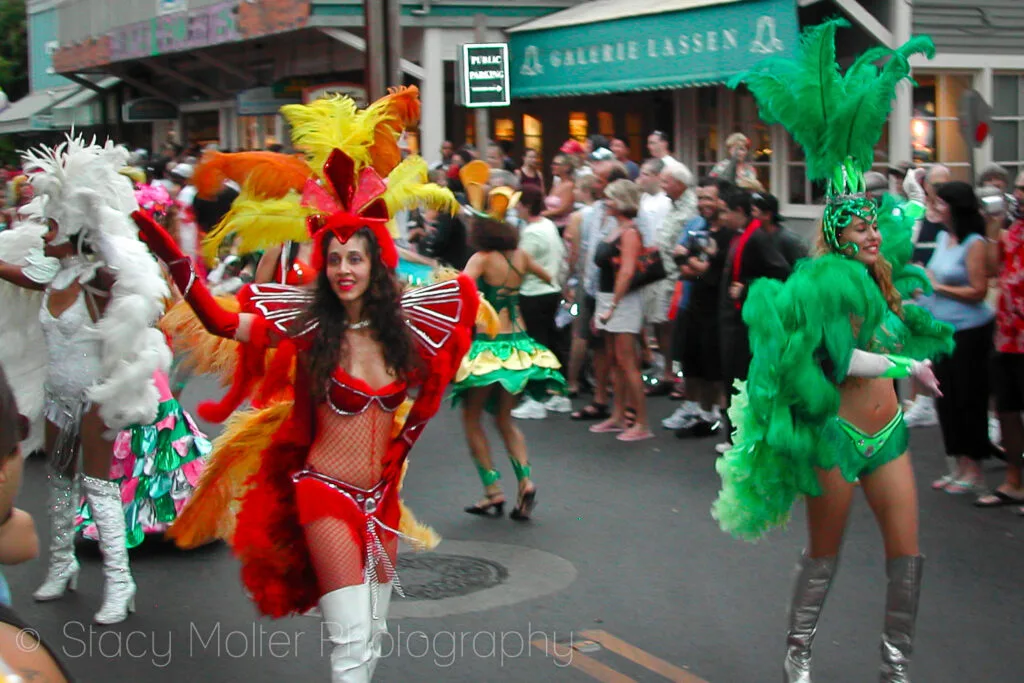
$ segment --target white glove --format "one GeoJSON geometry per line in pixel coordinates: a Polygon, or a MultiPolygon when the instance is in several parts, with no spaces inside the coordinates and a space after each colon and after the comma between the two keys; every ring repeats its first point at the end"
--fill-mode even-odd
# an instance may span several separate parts
{"type": "Polygon", "coordinates": [[[926,196],[923,188],[917,179],[917,169],[910,169],[906,174],[903,183],[903,189],[909,200],[924,204],[926,196]]]}

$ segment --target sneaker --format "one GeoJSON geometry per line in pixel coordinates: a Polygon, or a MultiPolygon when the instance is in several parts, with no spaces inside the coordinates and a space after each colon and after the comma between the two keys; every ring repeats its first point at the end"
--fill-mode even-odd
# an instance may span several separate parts
{"type": "Polygon", "coordinates": [[[690,401],[684,401],[670,416],[662,420],[662,424],[665,429],[676,430],[685,428],[695,423],[701,411],[699,406],[696,402],[690,401]]]}
{"type": "Polygon", "coordinates": [[[727,441],[717,444],[715,447],[715,451],[719,454],[724,454],[730,450],[733,446],[732,442],[727,441]]]}
{"type": "Polygon", "coordinates": [[[908,428],[934,426],[938,424],[937,415],[934,406],[934,399],[931,397],[919,396],[909,410],[905,413],[904,418],[908,428]]]}
{"type": "Polygon", "coordinates": [[[566,396],[554,395],[541,405],[548,411],[560,413],[569,413],[573,411],[572,401],[566,396]]]}
{"type": "Polygon", "coordinates": [[[543,404],[531,398],[527,398],[516,408],[511,411],[512,417],[519,419],[545,419],[547,416],[547,410],[543,404]]]}
{"type": "Polygon", "coordinates": [[[721,423],[718,421],[711,421],[701,418],[697,418],[694,423],[685,428],[676,430],[674,435],[678,438],[705,438],[717,434],[721,429],[721,423]]]}

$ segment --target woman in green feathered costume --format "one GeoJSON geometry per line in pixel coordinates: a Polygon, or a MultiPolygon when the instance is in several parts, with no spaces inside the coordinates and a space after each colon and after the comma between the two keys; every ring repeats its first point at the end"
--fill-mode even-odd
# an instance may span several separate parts
{"type": "Polygon", "coordinates": [[[811,646],[820,613],[835,572],[856,481],[861,483],[884,539],[888,580],[880,681],[907,683],[923,560],[918,549],[918,510],[913,472],[907,450],[908,436],[893,379],[912,377],[927,391],[939,391],[928,360],[952,350],[952,328],[934,321],[924,309],[901,302],[916,290],[930,290],[922,270],[909,265],[911,225],[920,208],[886,197],[878,204],[865,196],[863,173],[871,168],[874,148],[890,110],[895,86],[910,74],[909,55],[934,51],[930,39],[918,37],[898,49],[878,48],[867,51],[842,75],[835,62],[834,31],[847,23],[835,20],[805,30],[796,59],[770,59],[740,78],[756,97],[765,122],[782,124],[805,149],[809,177],[826,185],[826,201],[816,257],[802,262],[786,284],[766,279],[753,284],[743,311],[753,355],[748,378],[729,413],[735,427],[732,449],[716,463],[723,487],[712,511],[723,529],[749,541],[786,522],[796,498],[806,497],[810,544],[801,559],[791,606],[784,671],[786,683],[811,683],[811,646]]]}

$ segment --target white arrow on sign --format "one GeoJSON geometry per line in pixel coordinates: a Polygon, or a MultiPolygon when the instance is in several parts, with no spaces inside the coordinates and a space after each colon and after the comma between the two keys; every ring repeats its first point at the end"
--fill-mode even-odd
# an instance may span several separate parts
{"type": "Polygon", "coordinates": [[[503,88],[500,86],[481,86],[479,87],[471,87],[472,92],[501,92],[503,88]]]}

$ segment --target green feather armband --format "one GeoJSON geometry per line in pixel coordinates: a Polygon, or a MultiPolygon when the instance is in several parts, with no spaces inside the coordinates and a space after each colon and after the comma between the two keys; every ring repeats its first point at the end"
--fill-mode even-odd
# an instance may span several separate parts
{"type": "Polygon", "coordinates": [[[883,355],[893,365],[883,373],[880,377],[884,378],[899,379],[911,377],[915,367],[918,362],[911,358],[893,355],[883,355]]]}

